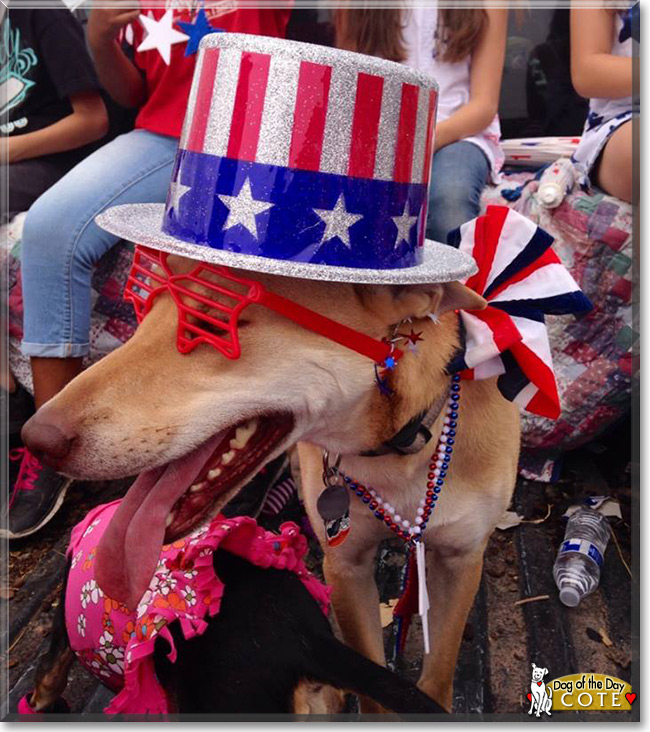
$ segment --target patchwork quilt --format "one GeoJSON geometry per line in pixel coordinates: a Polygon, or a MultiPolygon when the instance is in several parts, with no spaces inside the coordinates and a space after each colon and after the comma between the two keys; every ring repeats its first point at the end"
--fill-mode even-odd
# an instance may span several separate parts
{"type": "Polygon", "coordinates": [[[634,263],[631,206],[601,192],[590,194],[574,189],[555,210],[546,209],[538,204],[535,195],[538,186],[534,172],[517,172],[504,175],[500,185],[487,187],[482,198],[482,208],[492,204],[508,205],[531,219],[555,237],[554,248],[595,308],[588,315],[578,318],[571,316],[548,317],[549,333],[562,408],[561,418],[555,422],[526,413],[522,414],[524,456],[521,465],[523,474],[534,479],[552,479],[557,457],[564,451],[589,442],[629,415],[633,382],[638,378],[638,358],[634,349],[639,337],[634,308],[639,304],[639,290],[634,281],[634,263]],[[509,202],[506,198],[515,189],[521,194],[517,200],[509,202]]]}

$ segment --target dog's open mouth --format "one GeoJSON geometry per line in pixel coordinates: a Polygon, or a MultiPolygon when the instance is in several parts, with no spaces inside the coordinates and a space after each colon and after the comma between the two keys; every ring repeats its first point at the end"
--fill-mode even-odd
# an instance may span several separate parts
{"type": "Polygon", "coordinates": [[[147,588],[154,573],[163,544],[180,539],[212,518],[234,494],[284,442],[294,428],[294,420],[291,414],[274,414],[244,421],[219,433],[186,455],[166,465],[143,472],[130,488],[100,540],[96,557],[97,581],[107,595],[133,609],[147,588]]]}
{"type": "Polygon", "coordinates": [[[244,479],[252,476],[260,464],[271,452],[293,429],[293,418],[289,415],[275,415],[270,417],[252,419],[241,423],[221,435],[218,444],[192,483],[176,501],[165,519],[165,542],[169,543],[186,535],[213,515],[223,506],[230,493],[244,479]]]}

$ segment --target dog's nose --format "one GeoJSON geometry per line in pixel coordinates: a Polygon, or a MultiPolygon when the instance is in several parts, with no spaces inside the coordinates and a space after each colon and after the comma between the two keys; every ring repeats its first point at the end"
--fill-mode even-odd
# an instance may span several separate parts
{"type": "Polygon", "coordinates": [[[69,454],[74,438],[65,433],[61,427],[45,421],[37,413],[23,426],[21,434],[24,443],[31,453],[41,461],[54,467],[54,465],[69,454]]]}

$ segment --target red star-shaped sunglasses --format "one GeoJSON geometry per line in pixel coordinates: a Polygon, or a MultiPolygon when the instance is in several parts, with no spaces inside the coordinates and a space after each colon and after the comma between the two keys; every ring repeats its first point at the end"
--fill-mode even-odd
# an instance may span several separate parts
{"type": "Polygon", "coordinates": [[[208,344],[230,359],[238,359],[242,353],[238,335],[238,319],[243,310],[251,304],[261,305],[293,321],[302,327],[317,333],[380,364],[384,364],[389,357],[397,361],[403,353],[390,343],[378,340],[326,317],[295,302],[267,290],[259,282],[234,275],[228,267],[199,262],[191,272],[184,274],[174,274],[167,262],[169,254],[138,245],[135,250],[131,271],[127,280],[124,298],[133,304],[138,322],[142,322],[160,293],[168,291],[176,304],[178,312],[177,346],[180,353],[189,353],[202,343],[208,344]]]}

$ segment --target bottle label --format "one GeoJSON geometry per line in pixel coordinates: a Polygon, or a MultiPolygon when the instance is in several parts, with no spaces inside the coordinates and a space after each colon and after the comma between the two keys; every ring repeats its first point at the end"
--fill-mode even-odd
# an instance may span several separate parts
{"type": "Polygon", "coordinates": [[[586,540],[582,539],[565,539],[560,548],[559,554],[562,554],[570,552],[579,553],[590,557],[601,568],[603,564],[603,557],[597,546],[586,540]]]}

